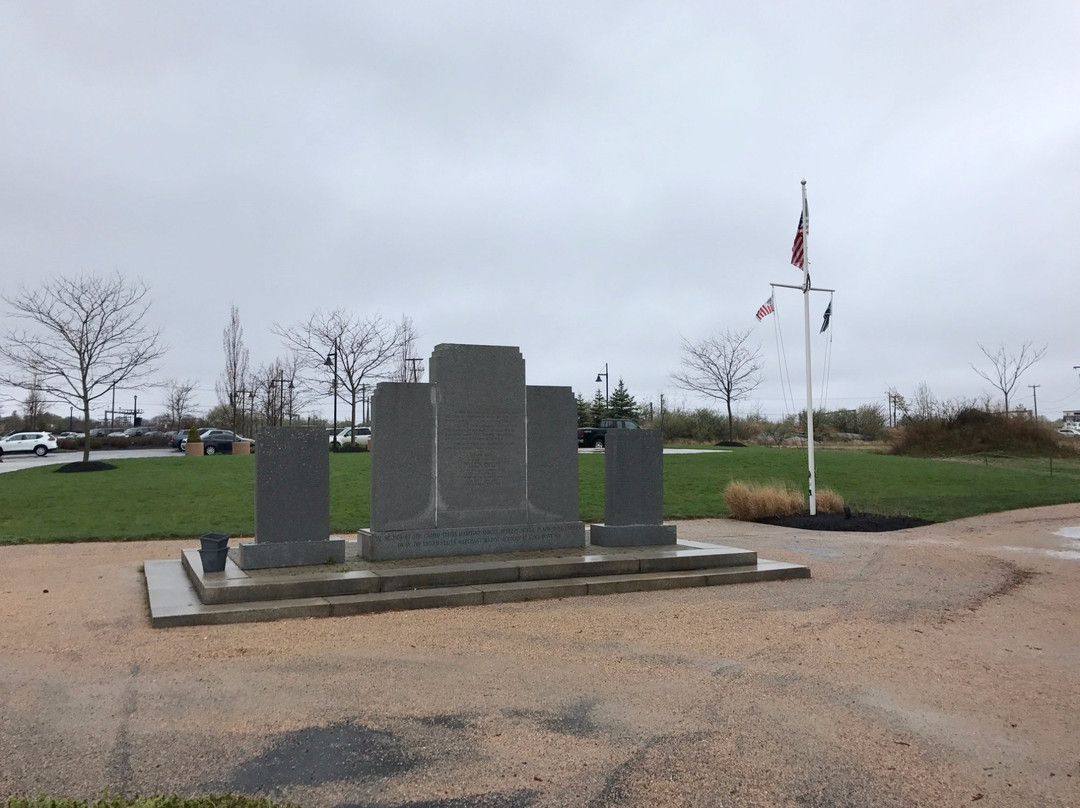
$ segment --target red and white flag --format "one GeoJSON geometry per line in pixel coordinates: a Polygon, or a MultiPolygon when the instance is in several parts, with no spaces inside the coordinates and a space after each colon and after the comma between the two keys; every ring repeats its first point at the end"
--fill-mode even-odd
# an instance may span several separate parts
{"type": "Polygon", "coordinates": [[[803,207],[800,217],[797,233],[793,242],[791,264],[796,267],[805,271],[806,267],[805,234],[808,235],[809,225],[809,220],[808,205],[806,201],[804,192],[803,207]]]}
{"type": "Polygon", "coordinates": [[[756,317],[759,322],[774,311],[773,299],[771,295],[768,300],[757,310],[756,317]]]}

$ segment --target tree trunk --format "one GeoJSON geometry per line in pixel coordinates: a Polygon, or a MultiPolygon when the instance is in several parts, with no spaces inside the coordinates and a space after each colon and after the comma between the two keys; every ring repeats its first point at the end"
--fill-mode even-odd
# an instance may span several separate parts
{"type": "Polygon", "coordinates": [[[733,442],[733,418],[731,406],[731,400],[729,397],[726,401],[727,408],[728,428],[728,440],[733,442]]]}
{"type": "Polygon", "coordinates": [[[84,432],[83,449],[83,462],[89,462],[90,444],[90,411],[89,400],[84,397],[83,402],[84,432]]]}

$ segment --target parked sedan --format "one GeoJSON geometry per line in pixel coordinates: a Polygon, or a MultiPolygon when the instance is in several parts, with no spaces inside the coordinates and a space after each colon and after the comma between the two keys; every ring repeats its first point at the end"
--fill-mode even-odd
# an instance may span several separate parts
{"type": "Polygon", "coordinates": [[[57,441],[52,433],[36,431],[34,432],[21,432],[12,434],[0,439],[0,457],[6,453],[31,452],[40,457],[44,457],[50,451],[57,449],[57,441]]]}
{"type": "MultiPolygon", "coordinates": [[[[211,455],[218,453],[231,453],[233,442],[248,442],[254,444],[253,440],[242,437],[229,430],[211,428],[199,429],[199,435],[204,447],[204,454],[211,455]]],[[[187,439],[185,435],[180,442],[179,449],[186,452],[187,439]]]]}

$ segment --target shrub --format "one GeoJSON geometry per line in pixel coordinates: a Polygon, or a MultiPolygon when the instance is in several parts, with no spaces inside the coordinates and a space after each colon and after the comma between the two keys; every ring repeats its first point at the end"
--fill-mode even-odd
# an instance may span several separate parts
{"type": "MultiPolygon", "coordinates": [[[[775,483],[759,486],[751,486],[737,480],[732,482],[725,488],[724,497],[732,519],[743,521],[758,521],[765,518],[797,515],[806,512],[806,504],[802,492],[795,489],[789,484],[775,483]]],[[[825,513],[839,513],[843,511],[844,499],[835,492],[827,488],[817,490],[816,499],[817,511],[825,513]]]]}
{"type": "Polygon", "coordinates": [[[966,407],[946,416],[939,416],[906,420],[893,445],[893,453],[920,456],[949,456],[995,452],[1032,456],[1061,456],[1070,454],[1069,450],[1061,445],[1054,433],[1044,425],[1028,418],[989,412],[966,407]]]}
{"type": "Polygon", "coordinates": [[[350,441],[339,443],[338,449],[334,449],[334,445],[330,443],[330,448],[331,452],[348,453],[365,452],[369,451],[368,445],[350,441]]]}
{"type": "Polygon", "coordinates": [[[200,443],[201,439],[199,435],[199,431],[196,427],[192,426],[189,431],[187,441],[189,443],[200,443]]]}

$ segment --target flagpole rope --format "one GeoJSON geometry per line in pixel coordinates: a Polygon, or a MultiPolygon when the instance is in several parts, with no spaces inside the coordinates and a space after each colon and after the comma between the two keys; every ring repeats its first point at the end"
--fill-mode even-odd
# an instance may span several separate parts
{"type": "MultiPolygon", "coordinates": [[[[827,337],[823,369],[821,406],[823,410],[825,409],[828,395],[828,387],[831,374],[831,362],[833,339],[833,333],[831,325],[826,327],[827,337]]],[[[830,292],[830,300],[828,306],[828,312],[832,311],[833,294],[830,292]]]]}
{"type": "Polygon", "coordinates": [[[785,417],[794,412],[794,394],[791,388],[790,373],[786,357],[786,349],[783,342],[783,332],[779,322],[780,316],[780,310],[776,303],[776,298],[774,293],[773,300],[775,321],[774,325],[778,355],[778,363],[781,375],[781,383],[785,412],[785,417]],[[790,398],[791,409],[788,409],[790,398]]]}

